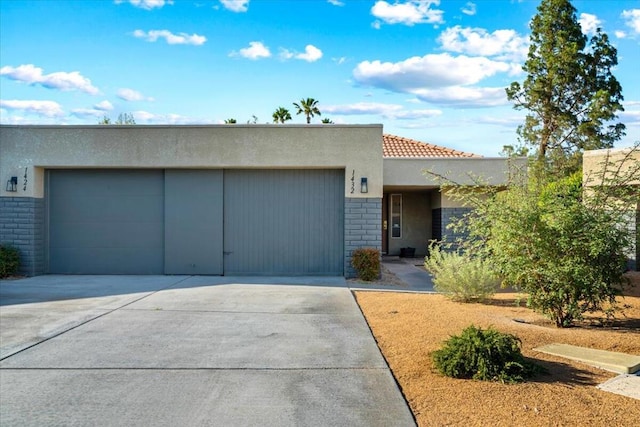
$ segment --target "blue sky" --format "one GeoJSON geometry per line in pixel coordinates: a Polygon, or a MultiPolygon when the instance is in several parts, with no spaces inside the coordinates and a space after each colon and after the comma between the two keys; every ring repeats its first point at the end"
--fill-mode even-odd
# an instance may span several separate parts
{"type": "MultiPolygon", "coordinates": [[[[526,57],[530,21],[539,2],[526,0],[425,1],[305,0],[36,0],[0,0],[0,121],[4,124],[95,124],[105,115],[115,119],[119,113],[132,113],[139,124],[216,124],[232,117],[242,124],[256,116],[259,124],[271,122],[273,111],[280,106],[290,109],[294,123],[305,123],[305,117],[296,114],[292,103],[307,97],[318,99],[322,117],[311,120],[316,123],[326,116],[336,123],[355,124],[383,123],[385,132],[494,157],[504,145],[516,143],[516,129],[525,114],[512,109],[503,90],[513,81],[523,81],[521,65],[526,57]]],[[[583,0],[573,2],[586,34],[601,26],[618,50],[619,65],[614,73],[623,86],[625,112],[619,116],[627,126],[627,136],[616,146],[627,146],[640,139],[640,1],[583,0]]]]}

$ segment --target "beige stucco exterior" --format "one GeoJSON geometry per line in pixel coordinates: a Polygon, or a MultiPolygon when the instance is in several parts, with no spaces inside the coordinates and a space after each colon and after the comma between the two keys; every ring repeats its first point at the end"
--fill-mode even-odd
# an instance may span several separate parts
{"type": "Polygon", "coordinates": [[[434,158],[412,159],[388,158],[383,161],[384,185],[389,188],[439,188],[441,184],[436,177],[425,172],[429,171],[444,177],[459,185],[471,185],[481,183],[489,185],[503,185],[508,182],[509,174],[517,170],[525,171],[526,165],[526,159],[486,158],[434,158]]]}
{"type": "Polygon", "coordinates": [[[105,125],[83,126],[0,126],[0,177],[2,181],[0,196],[44,198],[44,170],[52,168],[295,168],[336,168],[345,170],[345,198],[382,198],[382,125],[231,125],[187,126],[125,126],[105,125]],[[7,192],[5,184],[12,176],[18,176],[18,191],[14,193],[7,192]],[[368,178],[368,193],[360,193],[360,177],[368,178]],[[25,172],[27,184],[24,190],[25,172]]]}
{"type": "MultiPolygon", "coordinates": [[[[623,167],[621,171],[624,175],[625,170],[627,171],[638,170],[640,163],[640,150],[634,150],[631,148],[621,148],[617,149],[606,149],[585,151],[583,155],[583,174],[585,186],[601,185],[603,176],[602,175],[604,167],[608,162],[609,166],[606,168],[610,171],[615,171],[619,162],[624,161],[623,167]]],[[[631,185],[640,185],[640,172],[636,177],[632,178],[629,183],[631,185]]]]}
{"type": "Polygon", "coordinates": [[[589,191],[589,187],[594,188],[601,185],[611,185],[610,180],[616,175],[625,179],[625,185],[631,186],[632,191],[636,191],[637,197],[633,200],[624,201],[613,199],[608,200],[609,204],[613,203],[627,212],[627,221],[625,225],[631,232],[635,232],[635,240],[628,252],[628,267],[640,271],[640,150],[631,148],[619,148],[617,149],[606,149],[585,151],[583,155],[583,183],[587,189],[587,198],[593,191],[589,191]]]}

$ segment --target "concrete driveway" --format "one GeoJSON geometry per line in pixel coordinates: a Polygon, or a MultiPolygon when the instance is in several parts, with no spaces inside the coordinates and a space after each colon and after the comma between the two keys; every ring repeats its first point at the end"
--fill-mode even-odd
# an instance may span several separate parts
{"type": "Polygon", "coordinates": [[[0,282],[0,425],[120,425],[319,426],[411,426],[416,424],[387,366],[349,289],[342,278],[310,279],[243,279],[189,276],[42,276],[20,280],[0,282]]]}

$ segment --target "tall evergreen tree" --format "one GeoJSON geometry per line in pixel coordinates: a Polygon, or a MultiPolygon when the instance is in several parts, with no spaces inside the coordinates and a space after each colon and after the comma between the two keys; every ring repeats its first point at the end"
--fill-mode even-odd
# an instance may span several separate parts
{"type": "Polygon", "coordinates": [[[598,28],[590,39],[584,34],[576,16],[576,10],[569,0],[542,0],[530,25],[531,32],[529,53],[523,69],[528,75],[523,83],[514,82],[506,90],[508,99],[514,103],[514,109],[528,111],[524,124],[517,129],[520,141],[533,149],[540,162],[565,175],[579,169],[582,150],[610,147],[625,134],[625,125],[616,121],[618,111],[622,111],[622,87],[611,71],[617,64],[617,51],[609,42],[608,36],[598,28]]]}

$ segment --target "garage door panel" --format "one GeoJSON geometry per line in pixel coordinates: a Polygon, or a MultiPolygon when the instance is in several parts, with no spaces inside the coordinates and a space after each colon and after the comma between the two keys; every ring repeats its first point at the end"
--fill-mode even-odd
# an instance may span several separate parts
{"type": "Polygon", "coordinates": [[[164,190],[164,172],[160,170],[54,170],[49,172],[48,214],[49,218],[49,272],[63,274],[67,273],[100,274],[111,272],[115,274],[163,274],[164,190]]]}
{"type": "Polygon", "coordinates": [[[299,275],[310,274],[343,275],[343,234],[344,200],[343,194],[344,172],[336,170],[225,170],[225,274],[265,274],[269,275],[290,274],[299,275]]]}
{"type": "Polygon", "coordinates": [[[163,170],[102,170],[86,169],[84,170],[54,170],[50,172],[55,175],[55,180],[50,181],[50,188],[52,192],[62,196],[95,196],[99,195],[106,196],[119,196],[131,195],[135,196],[148,195],[162,196],[164,191],[159,182],[163,180],[163,170]],[[61,195],[60,190],[65,190],[61,195]]]}
{"type": "Polygon", "coordinates": [[[165,274],[200,274],[223,275],[223,170],[166,170],[165,178],[165,274]]]}
{"type": "Polygon", "coordinates": [[[90,250],[73,248],[60,248],[51,253],[50,263],[66,274],[163,274],[156,269],[157,257],[153,252],[141,250],[138,248],[91,248],[90,250]]]}
{"type": "Polygon", "coordinates": [[[93,195],[81,196],[58,196],[58,203],[51,207],[50,214],[59,219],[72,218],[76,221],[89,221],[99,218],[106,221],[123,222],[146,222],[153,219],[162,220],[162,213],[163,205],[161,196],[156,195],[126,196],[97,196],[93,195]],[[77,203],[81,198],[83,203],[77,203]],[[135,209],[130,208],[135,205],[135,209]]]}
{"type": "Polygon", "coordinates": [[[82,223],[59,223],[51,233],[51,240],[56,243],[51,248],[74,248],[78,247],[87,248],[128,248],[153,249],[163,245],[162,236],[157,231],[162,227],[162,223],[126,223],[84,222],[82,223]],[[127,234],[122,233],[123,228],[128,230],[127,234]]]}

